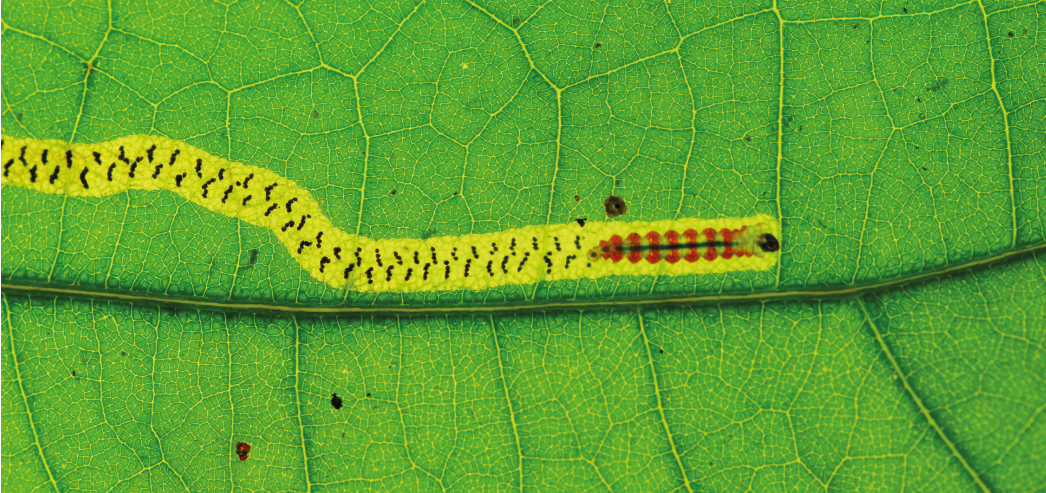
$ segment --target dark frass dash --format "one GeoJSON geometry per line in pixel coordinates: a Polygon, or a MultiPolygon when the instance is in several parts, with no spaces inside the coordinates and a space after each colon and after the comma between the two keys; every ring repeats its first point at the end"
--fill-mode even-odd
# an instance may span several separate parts
{"type": "Polygon", "coordinates": [[[107,177],[108,181],[113,182],[112,173],[116,166],[113,162],[109,167],[107,173],[107,177]]]}
{"type": "Polygon", "coordinates": [[[551,257],[552,252],[547,252],[544,257],[544,260],[548,267],[546,271],[547,274],[550,274],[552,269],[551,269],[553,265],[552,261],[550,257],[551,257]]]}
{"type": "Polygon", "coordinates": [[[154,158],[154,151],[156,150],[156,146],[155,144],[146,150],[148,162],[153,162],[154,158]]]}
{"type": "Polygon", "coordinates": [[[176,185],[177,187],[181,187],[181,185],[183,180],[187,175],[187,173],[183,173],[176,175],[175,179],[176,185]]]}
{"type": "Polygon", "coordinates": [[[428,276],[428,272],[431,264],[427,263],[425,265],[424,263],[423,276],[423,281],[427,280],[428,276]]]}
{"type": "Polygon", "coordinates": [[[507,274],[508,272],[507,268],[507,264],[509,260],[509,256],[505,256],[502,261],[501,264],[501,268],[503,272],[503,273],[507,274]]]}
{"type": "Polygon", "coordinates": [[[305,214],[307,215],[302,215],[298,227],[296,229],[300,231],[303,227],[307,218],[311,218],[311,215],[305,214]]]}
{"type": "Polygon", "coordinates": [[[25,159],[25,153],[27,149],[27,146],[23,146],[20,150],[20,154],[18,158],[21,163],[22,163],[24,168],[25,167],[29,165],[28,164],[25,159]]]}
{"type": "Polygon", "coordinates": [[[322,237],[323,235],[323,231],[319,231],[316,237],[316,243],[317,249],[321,248],[322,237]]]}
{"type": "Polygon", "coordinates": [[[349,265],[344,271],[344,279],[348,279],[349,275],[353,270],[356,265],[354,264],[349,264],[349,265]]]}
{"type": "Polygon", "coordinates": [[[67,150],[65,154],[66,159],[67,169],[71,169],[72,164],[73,152],[72,150],[67,150]]]}
{"type": "Polygon", "coordinates": [[[210,184],[216,181],[216,179],[212,178],[206,182],[202,185],[202,189],[203,191],[202,196],[203,198],[207,198],[208,192],[208,188],[210,184]]]}
{"type": "Polygon", "coordinates": [[[243,181],[243,188],[246,189],[248,188],[248,184],[250,180],[254,177],[254,173],[250,173],[243,181]]]}
{"type": "Polygon", "coordinates": [[[394,251],[393,254],[396,259],[398,265],[403,265],[403,262],[401,256],[398,254],[399,253],[394,251]]]}
{"type": "Polygon", "coordinates": [[[395,265],[390,265],[387,270],[387,273],[386,282],[390,282],[392,278],[393,273],[392,275],[393,270],[395,267],[395,265]]]}
{"type": "Polygon", "coordinates": [[[49,182],[52,186],[53,185],[59,174],[60,169],[60,165],[56,166],[53,172],[50,176],[49,178],[49,182]]]}
{"type": "Polygon", "coordinates": [[[450,263],[450,261],[444,261],[445,267],[445,279],[449,279],[451,270],[450,263]]]}
{"type": "Polygon", "coordinates": [[[472,259],[467,259],[466,262],[464,269],[464,277],[469,277],[469,273],[472,259]]]}
{"type": "Polygon", "coordinates": [[[85,189],[89,189],[89,186],[87,181],[86,180],[86,176],[88,172],[88,169],[89,168],[85,167],[80,174],[80,180],[84,188],[85,189]]]}
{"type": "Polygon", "coordinates": [[[129,171],[129,175],[130,179],[135,177],[135,172],[139,162],[142,160],[142,157],[138,156],[135,161],[131,163],[129,171]]]}
{"type": "Polygon", "coordinates": [[[202,179],[202,175],[201,171],[202,167],[202,159],[196,159],[195,171],[198,176],[198,178],[202,179]]]}
{"type": "Polygon", "coordinates": [[[519,265],[517,269],[517,272],[521,272],[524,266],[528,260],[530,255],[530,252],[525,252],[524,256],[519,265]]]}
{"type": "Polygon", "coordinates": [[[299,200],[295,197],[289,200],[286,205],[286,209],[288,213],[292,213],[292,205],[295,201],[299,200]]]}
{"type": "Polygon", "coordinates": [[[94,152],[92,153],[95,161],[98,165],[101,165],[102,164],[101,159],[101,154],[98,152],[94,152]]]}
{"type": "Polygon", "coordinates": [[[249,195],[245,197],[242,202],[242,204],[244,207],[247,203],[252,197],[253,196],[249,195]]]}
{"type": "Polygon", "coordinates": [[[266,211],[264,215],[267,216],[269,216],[278,206],[278,204],[272,204],[266,211]]]}
{"type": "Polygon", "coordinates": [[[229,196],[233,190],[233,186],[231,184],[228,189],[226,189],[223,195],[222,202],[222,203],[226,203],[227,200],[229,196]]]}
{"type": "Polygon", "coordinates": [[[383,267],[383,264],[381,258],[380,249],[375,249],[375,256],[377,264],[379,267],[383,267]]]}
{"type": "Polygon", "coordinates": [[[34,164],[29,170],[30,176],[30,181],[35,184],[37,177],[37,165],[34,164]]]}
{"type": "Polygon", "coordinates": [[[320,263],[319,269],[320,273],[323,273],[324,271],[325,264],[329,263],[332,261],[327,257],[325,256],[321,258],[320,263]]]}
{"type": "Polygon", "coordinates": [[[487,264],[487,270],[490,277],[494,277],[494,273],[492,269],[493,262],[491,259],[487,264]]]}
{"type": "Polygon", "coordinates": [[[45,166],[47,165],[47,163],[48,149],[43,149],[41,155],[41,164],[45,166]]]}
{"type": "Polygon", "coordinates": [[[266,199],[265,199],[268,203],[271,199],[270,195],[272,190],[279,184],[277,183],[273,183],[265,188],[266,195],[266,199]]]}
{"type": "Polygon", "coordinates": [[[366,275],[368,280],[368,284],[373,284],[373,277],[372,279],[373,271],[373,267],[369,267],[365,272],[366,275]]]}
{"type": "Polygon", "coordinates": [[[292,227],[295,223],[295,221],[291,220],[290,220],[282,226],[281,231],[286,232],[287,228],[292,227]]]}
{"type": "Polygon", "coordinates": [[[335,247],[333,250],[333,252],[337,260],[341,260],[340,253],[342,251],[341,247],[335,247]]]}
{"type": "Polygon", "coordinates": [[[412,268],[408,268],[407,271],[404,281],[409,281],[411,277],[413,270],[412,268]]]}
{"type": "Polygon", "coordinates": [[[124,146],[122,146],[118,149],[120,149],[120,153],[118,157],[118,159],[124,161],[126,165],[127,164],[130,164],[130,160],[125,156],[125,151],[124,146]]]}
{"type": "Polygon", "coordinates": [[[219,171],[218,176],[218,180],[222,180],[224,179],[224,175],[225,169],[223,168],[222,167],[219,171]]]}
{"type": "Polygon", "coordinates": [[[311,246],[313,243],[311,241],[307,241],[303,240],[302,242],[301,240],[297,251],[299,255],[300,254],[302,253],[304,247],[311,246]]]}

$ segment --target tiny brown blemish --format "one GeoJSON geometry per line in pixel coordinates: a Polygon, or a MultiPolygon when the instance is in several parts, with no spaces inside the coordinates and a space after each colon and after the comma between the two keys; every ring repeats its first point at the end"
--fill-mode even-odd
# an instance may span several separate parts
{"type": "Polygon", "coordinates": [[[746,135],[746,136],[743,137],[743,140],[747,142],[751,142],[751,137],[746,135]]]}
{"type": "Polygon", "coordinates": [[[397,194],[397,190],[394,189],[389,192],[390,195],[395,196],[397,194]]]}
{"type": "Polygon", "coordinates": [[[579,195],[575,195],[574,198],[575,201],[580,201],[580,199],[579,195]]]}
{"type": "Polygon", "coordinates": [[[622,215],[627,212],[627,206],[625,202],[622,198],[615,195],[611,195],[603,203],[606,213],[609,218],[614,218],[622,215]]]}
{"type": "Polygon", "coordinates": [[[311,113],[311,118],[316,119],[320,118],[318,117],[320,116],[318,111],[314,109],[311,113]]]}
{"type": "Polygon", "coordinates": [[[247,461],[248,457],[251,450],[251,446],[247,443],[243,442],[238,442],[235,449],[236,455],[239,456],[240,461],[247,461]]]}
{"type": "Polygon", "coordinates": [[[597,42],[598,43],[595,43],[594,47],[595,49],[599,49],[601,47],[601,43],[597,42]]]}
{"type": "Polygon", "coordinates": [[[514,18],[513,19],[513,24],[519,24],[520,21],[518,17],[514,18]]]}

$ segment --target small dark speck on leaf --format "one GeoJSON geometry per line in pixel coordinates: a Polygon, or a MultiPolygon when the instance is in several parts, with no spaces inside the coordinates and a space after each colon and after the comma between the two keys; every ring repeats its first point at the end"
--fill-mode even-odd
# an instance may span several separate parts
{"type": "Polygon", "coordinates": [[[714,462],[709,462],[709,466],[714,466],[714,462]]]}
{"type": "Polygon", "coordinates": [[[917,98],[917,102],[920,103],[922,103],[921,98],[917,98]]]}
{"type": "Polygon", "coordinates": [[[429,231],[424,231],[421,235],[421,239],[426,240],[435,236],[438,234],[438,230],[427,230],[429,231]]]}
{"type": "Polygon", "coordinates": [[[587,220],[587,218],[577,218],[576,221],[579,225],[579,226],[584,227],[587,220]]]}
{"type": "Polygon", "coordinates": [[[661,350],[660,348],[659,353],[663,354],[664,352],[662,348],[661,350]]]}
{"type": "Polygon", "coordinates": [[[803,126],[800,126],[798,130],[801,131],[803,130],[803,126]]]}
{"type": "Polygon", "coordinates": [[[615,195],[610,195],[603,203],[606,213],[609,218],[614,218],[622,215],[627,212],[627,206],[625,202],[622,198],[615,195]]]}
{"type": "Polygon", "coordinates": [[[23,114],[21,113],[17,113],[16,116],[16,120],[19,122],[21,122],[23,117],[23,114]]]}
{"type": "Polygon", "coordinates": [[[1016,36],[1015,35],[1014,32],[1010,32],[1009,31],[1008,36],[1012,38],[1016,36]]]}
{"type": "Polygon", "coordinates": [[[332,393],[334,394],[331,394],[331,405],[337,410],[341,409],[343,405],[343,401],[336,393],[332,393]]]}
{"type": "Polygon", "coordinates": [[[513,24],[519,24],[520,21],[518,17],[517,17],[513,19],[513,24]]]}
{"type": "Polygon", "coordinates": [[[369,397],[372,395],[369,393],[367,393],[366,396],[369,397]]]}
{"type": "Polygon", "coordinates": [[[908,12],[906,7],[902,9],[904,13],[907,13],[908,12]]]}
{"type": "Polygon", "coordinates": [[[75,371],[76,370],[72,371],[72,376],[75,377],[77,376],[77,372],[75,371]]]}
{"type": "Polygon", "coordinates": [[[127,352],[126,354],[126,351],[121,351],[120,355],[122,356],[126,356],[127,352]]]}
{"type": "Polygon", "coordinates": [[[251,450],[251,446],[244,442],[237,442],[235,452],[239,457],[241,461],[246,461],[251,450]]]}
{"type": "Polygon", "coordinates": [[[919,146],[915,146],[916,151],[917,150],[921,148],[919,146]]]}
{"type": "Polygon", "coordinates": [[[595,43],[594,47],[595,49],[599,49],[601,47],[601,43],[597,42],[598,43],[595,43]]]}
{"type": "Polygon", "coordinates": [[[574,198],[575,201],[580,201],[580,199],[579,195],[575,195],[574,198]]]}
{"type": "Polygon", "coordinates": [[[318,111],[317,110],[313,110],[311,113],[311,118],[314,119],[318,119],[319,117],[320,116],[318,111]]]}
{"type": "Polygon", "coordinates": [[[394,196],[395,195],[397,194],[397,191],[394,189],[390,191],[389,194],[394,196]]]}
{"type": "Polygon", "coordinates": [[[859,25],[858,24],[854,24],[852,27],[854,28],[852,29],[858,29],[859,27],[859,25]]]}
{"type": "Polygon", "coordinates": [[[460,195],[458,194],[460,193],[456,191],[451,195],[456,196],[460,195]]]}
{"type": "Polygon", "coordinates": [[[928,169],[926,167],[922,167],[922,168],[924,171],[928,169]]]}
{"type": "Polygon", "coordinates": [[[751,142],[751,137],[746,135],[746,136],[743,137],[743,140],[747,142],[751,142]]]}

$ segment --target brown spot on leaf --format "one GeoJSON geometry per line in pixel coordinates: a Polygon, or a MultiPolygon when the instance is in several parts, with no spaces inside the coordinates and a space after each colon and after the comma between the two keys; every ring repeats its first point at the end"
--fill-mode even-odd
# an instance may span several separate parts
{"type": "Polygon", "coordinates": [[[610,195],[603,203],[606,213],[609,218],[614,218],[622,215],[627,212],[627,206],[625,202],[622,198],[615,195],[610,195]]]}
{"type": "Polygon", "coordinates": [[[237,442],[235,452],[239,457],[241,461],[247,461],[248,457],[251,450],[251,446],[247,443],[243,442],[237,442]]]}

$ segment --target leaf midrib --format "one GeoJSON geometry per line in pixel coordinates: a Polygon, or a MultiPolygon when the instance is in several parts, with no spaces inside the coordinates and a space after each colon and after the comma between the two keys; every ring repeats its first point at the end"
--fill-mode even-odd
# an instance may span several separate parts
{"type": "Polygon", "coordinates": [[[3,294],[29,295],[68,296],[85,299],[111,301],[122,301],[147,304],[168,305],[225,311],[271,312],[292,315],[363,315],[371,314],[417,316],[463,313],[513,313],[520,314],[553,310],[614,309],[684,306],[731,303],[752,303],[793,299],[826,299],[850,297],[871,292],[899,289],[912,284],[964,273],[999,263],[1037,255],[1046,250],[1046,240],[1025,247],[955,265],[934,271],[918,273],[858,286],[843,286],[825,289],[807,289],[736,294],[719,294],[611,301],[547,302],[546,303],[503,305],[494,304],[482,305],[469,304],[449,306],[418,305],[414,306],[311,306],[251,303],[219,302],[168,297],[107,292],[87,289],[77,289],[9,282],[0,283],[3,294]]]}

